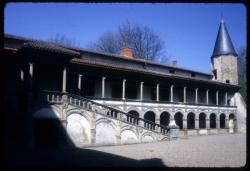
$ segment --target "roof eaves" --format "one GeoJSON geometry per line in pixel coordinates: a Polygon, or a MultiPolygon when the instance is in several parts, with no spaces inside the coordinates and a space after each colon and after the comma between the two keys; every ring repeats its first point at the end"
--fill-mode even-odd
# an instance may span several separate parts
{"type": "Polygon", "coordinates": [[[100,66],[100,67],[116,69],[120,70],[131,71],[140,72],[153,75],[166,77],[173,78],[197,81],[205,82],[220,85],[225,86],[229,86],[239,88],[241,87],[237,85],[233,85],[220,82],[212,80],[207,80],[195,78],[184,77],[175,75],[165,74],[157,72],[148,71],[140,69],[137,68],[137,69],[130,67],[120,67],[110,64],[105,64],[98,62],[88,61],[76,58],[75,58],[71,60],[71,63],[76,64],[85,65],[96,66],[100,66]]]}

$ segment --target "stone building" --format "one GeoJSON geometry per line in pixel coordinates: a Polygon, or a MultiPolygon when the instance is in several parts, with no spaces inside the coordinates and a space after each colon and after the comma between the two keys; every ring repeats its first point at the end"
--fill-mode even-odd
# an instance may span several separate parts
{"type": "Polygon", "coordinates": [[[223,20],[220,25],[211,61],[213,75],[179,67],[175,60],[171,66],[134,58],[132,49],[126,47],[122,49],[120,55],[95,52],[78,48],[59,45],[47,42],[30,39],[13,35],[4,34],[5,72],[5,92],[4,97],[5,110],[13,115],[7,117],[8,121],[14,122],[20,129],[13,131],[23,145],[34,146],[53,145],[57,146],[69,140],[76,146],[137,143],[158,141],[172,138],[170,132],[175,130],[168,125],[177,123],[179,130],[178,136],[229,133],[229,120],[231,128],[230,133],[238,130],[238,104],[235,95],[239,89],[237,77],[237,56],[223,20]],[[11,119],[15,117],[15,122],[11,119]]]}

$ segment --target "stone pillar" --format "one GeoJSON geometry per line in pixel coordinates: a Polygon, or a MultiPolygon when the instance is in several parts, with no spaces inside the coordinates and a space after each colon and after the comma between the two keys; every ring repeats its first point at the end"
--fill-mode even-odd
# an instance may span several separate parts
{"type": "Polygon", "coordinates": [[[187,119],[185,118],[183,118],[183,127],[184,135],[187,135],[187,119]]]}
{"type": "Polygon", "coordinates": [[[225,128],[228,129],[229,129],[229,118],[225,118],[225,128]]]}
{"type": "Polygon", "coordinates": [[[62,92],[66,92],[66,81],[67,77],[66,79],[67,75],[67,71],[65,66],[63,69],[63,79],[62,92]]]}
{"type": "Polygon", "coordinates": [[[210,120],[207,116],[206,121],[206,129],[210,129],[210,120]]]}
{"type": "Polygon", "coordinates": [[[184,101],[182,102],[186,103],[186,88],[188,87],[184,87],[184,91],[183,94],[184,92],[183,96],[184,98],[183,97],[184,101]]]}
{"type": "Polygon", "coordinates": [[[199,115],[196,115],[195,113],[195,129],[199,129],[199,115]]]}
{"type": "Polygon", "coordinates": [[[217,89],[216,94],[216,105],[218,105],[219,104],[218,99],[219,101],[218,96],[219,91],[217,89]]]}
{"type": "Polygon", "coordinates": [[[81,85],[82,75],[80,73],[78,76],[78,87],[79,95],[81,95],[81,85]]]}
{"type": "Polygon", "coordinates": [[[227,103],[228,95],[226,91],[225,94],[225,106],[229,105],[227,103]]]}
{"type": "Polygon", "coordinates": [[[208,106],[209,102],[209,89],[207,89],[206,94],[206,103],[208,106]]]}
{"type": "Polygon", "coordinates": [[[173,102],[173,91],[174,85],[171,85],[170,90],[171,93],[170,96],[171,94],[170,98],[170,102],[173,102]]]}
{"type": "Polygon", "coordinates": [[[216,115],[216,129],[220,129],[220,120],[218,116],[218,119],[216,115]]]}
{"type": "Polygon", "coordinates": [[[143,120],[139,120],[138,123],[139,126],[144,127],[144,121],[143,120]]]}
{"type": "Polygon", "coordinates": [[[156,88],[156,101],[159,101],[159,83],[157,83],[156,88]]]}
{"type": "Polygon", "coordinates": [[[140,99],[142,102],[143,98],[143,83],[145,82],[141,82],[140,87],[140,99]]]}
{"type": "Polygon", "coordinates": [[[196,88],[195,91],[195,103],[198,104],[198,88],[196,88]]]}
{"type": "Polygon", "coordinates": [[[125,89],[126,83],[126,79],[123,79],[122,88],[122,100],[125,100],[125,89]]]}
{"type": "Polygon", "coordinates": [[[106,77],[102,77],[102,98],[105,98],[105,81],[106,77]]]}

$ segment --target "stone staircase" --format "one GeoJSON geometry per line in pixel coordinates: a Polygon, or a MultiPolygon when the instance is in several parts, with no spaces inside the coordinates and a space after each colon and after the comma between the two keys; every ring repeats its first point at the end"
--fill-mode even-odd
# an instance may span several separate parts
{"type": "Polygon", "coordinates": [[[43,91],[42,99],[42,103],[50,106],[55,109],[61,109],[59,113],[59,117],[61,121],[67,121],[68,125],[65,125],[67,132],[76,146],[87,146],[110,145],[128,144],[137,143],[154,142],[163,140],[167,140],[176,139],[179,131],[178,127],[161,125],[153,122],[122,111],[93,101],[89,99],[73,94],[54,91],[43,91]],[[83,127],[81,128],[74,127],[73,125],[80,125],[77,123],[71,123],[72,119],[75,122],[79,122],[75,120],[79,120],[82,123],[83,127]],[[83,132],[86,136],[81,138],[81,133],[79,132],[83,132]],[[78,132],[79,128],[82,130],[78,132]],[[83,116],[81,119],[80,115],[83,116]]]}

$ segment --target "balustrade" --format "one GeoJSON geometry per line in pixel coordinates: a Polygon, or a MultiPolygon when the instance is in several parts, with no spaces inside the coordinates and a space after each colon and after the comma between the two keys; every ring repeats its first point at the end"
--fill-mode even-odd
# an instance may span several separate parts
{"type": "Polygon", "coordinates": [[[66,95],[67,102],[70,104],[81,107],[94,112],[114,118],[127,122],[134,125],[138,125],[150,130],[153,131],[160,133],[165,135],[169,133],[168,127],[154,123],[154,122],[140,118],[137,116],[127,113],[118,110],[92,101],[78,96],[69,94],[69,93],[54,92],[52,93],[47,93],[46,97],[48,102],[55,102],[59,103],[59,102],[63,103],[63,96],[66,95]]]}

